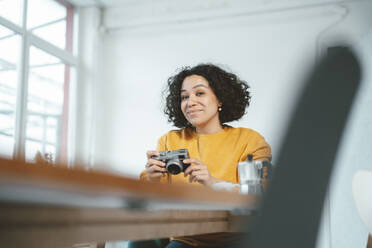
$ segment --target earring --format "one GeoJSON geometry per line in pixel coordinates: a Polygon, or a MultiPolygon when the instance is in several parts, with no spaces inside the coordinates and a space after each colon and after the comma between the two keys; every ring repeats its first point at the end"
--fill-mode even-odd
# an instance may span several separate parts
{"type": "Polygon", "coordinates": [[[218,111],[221,112],[222,111],[222,107],[220,107],[222,106],[218,107],[218,111]]]}

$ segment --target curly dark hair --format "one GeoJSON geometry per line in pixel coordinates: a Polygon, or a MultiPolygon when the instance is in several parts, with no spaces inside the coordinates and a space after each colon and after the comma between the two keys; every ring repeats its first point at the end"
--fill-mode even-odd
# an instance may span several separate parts
{"type": "Polygon", "coordinates": [[[179,128],[192,127],[192,126],[186,119],[181,110],[181,90],[182,84],[185,78],[192,75],[198,75],[203,77],[208,81],[209,85],[218,99],[222,104],[222,111],[219,112],[219,119],[221,124],[232,121],[239,120],[245,113],[246,107],[248,107],[251,99],[250,92],[248,91],[249,87],[247,83],[239,78],[234,74],[228,72],[213,64],[200,64],[193,67],[184,67],[176,74],[170,77],[167,82],[167,89],[162,93],[166,94],[166,104],[164,108],[164,112],[168,117],[168,122],[171,122],[175,126],[179,128]]]}

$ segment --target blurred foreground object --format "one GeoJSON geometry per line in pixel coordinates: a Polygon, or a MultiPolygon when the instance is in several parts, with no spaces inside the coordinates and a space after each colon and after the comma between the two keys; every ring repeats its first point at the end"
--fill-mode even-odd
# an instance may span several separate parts
{"type": "Polygon", "coordinates": [[[260,214],[250,236],[251,240],[246,240],[243,247],[260,248],[284,247],[289,248],[315,248],[323,204],[337,151],[352,104],[359,85],[361,70],[357,59],[348,48],[339,47],[333,51],[331,55],[324,57],[308,78],[287,130],[281,149],[272,181],[264,198],[260,214]]]}

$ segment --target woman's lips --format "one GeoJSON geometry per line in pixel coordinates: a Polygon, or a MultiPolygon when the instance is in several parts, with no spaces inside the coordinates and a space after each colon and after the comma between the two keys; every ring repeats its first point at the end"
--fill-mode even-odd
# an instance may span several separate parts
{"type": "Polygon", "coordinates": [[[195,115],[202,111],[203,110],[191,110],[193,111],[188,111],[187,114],[191,116],[195,115]]]}

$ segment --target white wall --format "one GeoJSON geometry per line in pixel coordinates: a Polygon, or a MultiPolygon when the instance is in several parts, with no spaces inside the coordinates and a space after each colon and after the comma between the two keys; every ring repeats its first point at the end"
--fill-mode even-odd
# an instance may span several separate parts
{"type": "Polygon", "coordinates": [[[108,29],[103,41],[103,56],[101,64],[103,72],[103,84],[98,93],[98,106],[105,105],[97,115],[100,119],[97,124],[95,159],[98,164],[107,162],[118,170],[134,176],[142,170],[145,162],[145,151],[154,148],[159,137],[172,127],[166,121],[166,117],[162,114],[161,93],[167,79],[176,69],[186,65],[193,65],[203,62],[212,62],[231,69],[250,84],[253,96],[251,105],[245,118],[233,125],[253,128],[262,133],[273,148],[274,162],[280,145],[281,134],[296,98],[304,72],[315,60],[318,53],[319,45],[330,44],[336,35],[327,35],[339,27],[347,26],[340,33],[346,34],[346,39],[356,39],[366,29],[362,24],[366,23],[364,15],[360,15],[362,7],[349,4],[347,12],[344,7],[332,6],[291,10],[255,15],[247,15],[231,18],[213,18],[209,20],[181,23],[159,24],[152,26],[140,25],[133,28],[126,28],[112,22],[116,19],[120,20],[119,13],[109,9],[105,18],[108,29]]]}
{"type": "MultiPolygon", "coordinates": [[[[362,53],[372,53],[370,48],[371,40],[367,34],[372,25],[372,3],[367,1],[318,6],[277,8],[277,3],[272,9],[260,6],[253,11],[246,6],[241,11],[229,9],[230,13],[237,12],[238,16],[221,14],[221,10],[193,12],[190,6],[185,13],[166,15],[167,8],[156,6],[147,9],[141,5],[123,7],[117,6],[106,10],[103,22],[107,32],[99,38],[99,51],[91,51],[97,53],[98,65],[89,67],[101,72],[93,80],[94,101],[90,107],[94,109],[94,113],[87,122],[91,128],[85,131],[85,149],[92,151],[95,167],[102,167],[136,177],[144,167],[146,150],[155,148],[157,139],[171,128],[162,112],[162,101],[161,92],[165,85],[167,78],[174,73],[177,68],[187,65],[195,65],[202,62],[212,62],[229,68],[250,84],[253,96],[251,105],[245,118],[233,125],[253,128],[263,134],[273,148],[274,164],[279,149],[282,133],[302,85],[302,78],[319,54],[338,40],[354,45],[362,53]]],[[[326,248],[351,247],[365,247],[366,232],[358,218],[351,196],[351,175],[359,168],[366,167],[371,168],[368,149],[371,145],[371,119],[367,113],[372,104],[368,99],[372,99],[371,89],[364,88],[349,125],[338,161],[337,168],[330,190],[330,203],[325,210],[318,247],[326,248]]],[[[371,70],[371,60],[363,57],[363,61],[369,61],[366,66],[371,70]]],[[[370,77],[365,82],[372,83],[370,77]]],[[[77,139],[81,139],[78,132],[77,139]]]]}
{"type": "Polygon", "coordinates": [[[338,12],[327,10],[306,10],[302,12],[303,18],[299,18],[298,12],[290,12],[229,20],[227,24],[225,20],[216,20],[199,24],[179,25],[175,27],[156,27],[156,31],[148,30],[135,32],[125,30],[108,33],[104,39],[104,72],[105,96],[110,96],[110,106],[102,113],[106,120],[98,130],[96,154],[97,161],[108,161],[118,169],[132,175],[138,175],[145,163],[145,151],[155,148],[157,140],[161,135],[171,128],[162,112],[161,105],[161,91],[164,87],[166,80],[177,68],[187,65],[193,65],[203,62],[217,63],[227,67],[249,82],[253,97],[245,119],[233,125],[253,128],[262,133],[273,148],[274,159],[280,143],[281,133],[285,125],[297,92],[301,88],[300,79],[304,69],[314,62],[316,54],[316,40],[318,32],[338,19],[338,12]]]}

